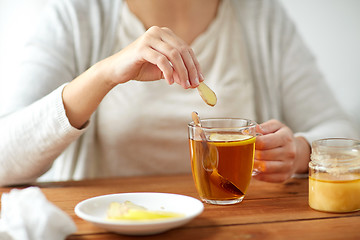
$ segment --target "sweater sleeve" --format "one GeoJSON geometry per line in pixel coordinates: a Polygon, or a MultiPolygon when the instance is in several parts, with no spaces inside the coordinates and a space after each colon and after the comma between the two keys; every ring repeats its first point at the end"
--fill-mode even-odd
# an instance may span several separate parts
{"type": "MultiPolygon", "coordinates": [[[[50,168],[57,156],[61,154],[66,148],[93,125],[81,130],[76,129],[71,126],[66,116],[62,100],[62,91],[66,83],[70,82],[95,63],[111,54],[113,50],[117,22],[118,10],[122,0],[107,1],[53,0],[48,3],[40,18],[39,25],[25,46],[17,72],[7,83],[7,94],[6,101],[0,102],[0,185],[27,183],[35,180],[50,168]]],[[[77,161],[76,156],[72,156],[72,161],[77,161]]]]}
{"type": "Polygon", "coordinates": [[[247,43],[248,55],[254,87],[257,93],[255,98],[257,121],[263,122],[273,118],[280,120],[292,129],[296,136],[304,136],[310,144],[313,140],[321,138],[338,137],[359,138],[359,131],[354,123],[341,107],[317,66],[316,60],[299,34],[294,23],[287,15],[283,7],[277,0],[239,1],[232,1],[238,4],[239,18],[244,30],[244,37],[247,43]]]}
{"type": "Polygon", "coordinates": [[[355,124],[341,107],[319,69],[315,59],[300,36],[293,22],[288,18],[281,5],[277,5],[276,14],[279,18],[277,24],[279,32],[282,36],[279,44],[282,54],[279,58],[280,67],[279,78],[281,81],[280,87],[283,117],[285,122],[294,130],[296,136],[304,136],[310,143],[316,139],[334,137],[338,137],[359,138],[358,131],[355,124]]]}
{"type": "Polygon", "coordinates": [[[359,133],[354,123],[341,107],[318,68],[316,61],[298,32],[295,25],[287,15],[282,6],[275,0],[269,1],[247,1],[253,12],[243,14],[256,19],[246,25],[249,41],[253,46],[250,59],[254,67],[255,86],[259,93],[257,105],[260,122],[275,118],[281,121],[291,128],[295,135],[305,137],[309,143],[320,138],[338,137],[359,138],[359,133]]]}
{"type": "Polygon", "coordinates": [[[66,116],[61,96],[64,85],[55,90],[45,97],[22,109],[6,116],[0,119],[0,153],[0,185],[18,184],[31,182],[35,180],[50,168],[54,159],[73,141],[77,139],[86,129],[79,130],[71,126],[66,116]]]}
{"type": "Polygon", "coordinates": [[[7,96],[6,101],[1,102],[0,107],[0,185],[27,183],[34,180],[49,169],[52,163],[61,152],[86,129],[79,131],[71,127],[66,117],[61,95],[64,84],[71,81],[85,69],[85,64],[80,59],[80,53],[75,40],[77,16],[68,1],[50,1],[40,18],[39,25],[32,36],[24,47],[18,70],[8,82],[7,96]]]}

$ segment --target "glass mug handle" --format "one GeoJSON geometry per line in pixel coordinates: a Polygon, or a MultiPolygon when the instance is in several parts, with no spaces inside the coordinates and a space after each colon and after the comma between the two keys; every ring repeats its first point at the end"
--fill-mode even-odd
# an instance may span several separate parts
{"type": "MultiPolygon", "coordinates": [[[[255,176],[262,172],[261,169],[262,171],[262,166],[258,165],[258,166],[255,165],[255,161],[254,160],[254,165],[252,173],[252,176],[255,176]]],[[[256,137],[260,136],[264,136],[263,135],[262,133],[258,133],[258,131],[255,135],[256,137]]]]}

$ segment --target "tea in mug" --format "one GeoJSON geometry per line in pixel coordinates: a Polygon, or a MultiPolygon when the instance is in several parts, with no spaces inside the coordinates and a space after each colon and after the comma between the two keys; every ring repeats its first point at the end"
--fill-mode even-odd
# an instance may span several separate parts
{"type": "Polygon", "coordinates": [[[255,147],[255,136],[247,135],[242,135],[238,133],[231,134],[228,132],[224,133],[212,133],[207,141],[190,139],[190,149],[193,177],[199,194],[201,199],[206,202],[221,204],[227,204],[235,200],[239,202],[243,199],[249,185],[251,179],[253,167],[255,147]]]}

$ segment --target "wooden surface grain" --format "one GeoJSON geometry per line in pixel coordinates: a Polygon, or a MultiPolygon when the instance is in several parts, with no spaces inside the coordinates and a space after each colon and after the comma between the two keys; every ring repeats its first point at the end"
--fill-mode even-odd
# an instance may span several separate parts
{"type": "MultiPolygon", "coordinates": [[[[131,192],[160,192],[182,194],[197,198],[198,196],[191,175],[177,175],[173,176],[161,176],[139,177],[119,178],[35,184],[39,186],[48,199],[72,217],[78,229],[76,233],[68,237],[67,240],[94,239],[100,239],[104,240],[117,239],[169,239],[173,240],[182,239],[314,239],[360,239],[360,212],[342,214],[328,213],[316,211],[308,207],[308,179],[293,179],[285,183],[279,184],[268,183],[252,180],[251,184],[245,198],[242,203],[228,206],[218,206],[206,204],[202,214],[184,226],[157,235],[141,237],[128,236],[111,233],[95,226],[77,217],[74,212],[74,207],[81,201],[93,197],[107,194],[131,192]]],[[[7,192],[12,188],[0,188],[0,193],[7,192]]]]}

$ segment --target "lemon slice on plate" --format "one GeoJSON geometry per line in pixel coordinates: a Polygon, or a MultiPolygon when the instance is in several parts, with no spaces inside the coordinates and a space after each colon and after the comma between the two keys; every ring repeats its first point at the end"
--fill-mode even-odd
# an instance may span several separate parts
{"type": "Polygon", "coordinates": [[[126,201],[122,203],[118,202],[113,202],[111,203],[107,212],[107,218],[110,220],[148,220],[168,218],[182,217],[184,215],[179,213],[164,211],[151,211],[141,206],[135,204],[130,201],[126,201]]]}

